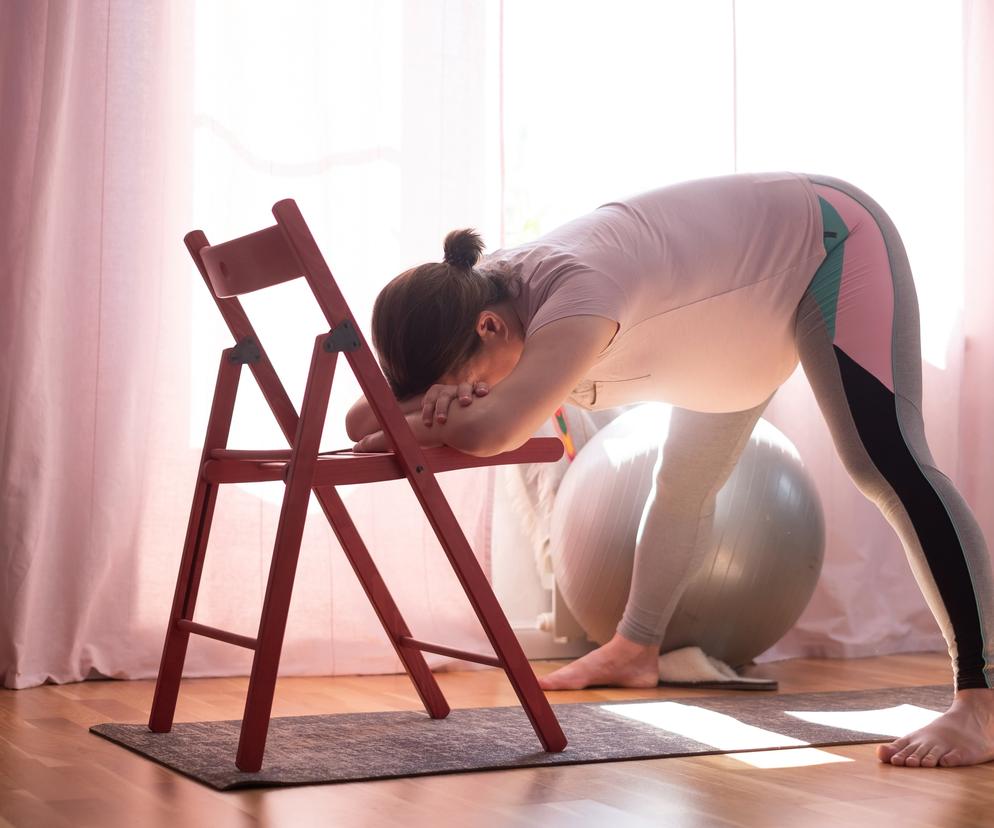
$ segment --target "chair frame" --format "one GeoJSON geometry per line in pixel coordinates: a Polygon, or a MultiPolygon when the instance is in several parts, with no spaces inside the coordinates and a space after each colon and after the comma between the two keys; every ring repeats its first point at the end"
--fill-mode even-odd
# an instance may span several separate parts
{"type": "Polygon", "coordinates": [[[555,461],[564,450],[558,438],[533,438],[516,450],[484,459],[444,447],[423,449],[418,443],[369,348],[295,202],[287,198],[272,206],[277,225],[212,247],[200,229],[186,235],[184,241],[237,344],[222,352],[148,725],[154,733],[171,730],[189,638],[193,633],[253,650],[254,654],[235,764],[241,771],[257,772],[262,765],[285,628],[308,501],[313,491],[431,719],[444,718],[450,709],[422,653],[431,652],[504,669],[545,751],[559,752],[567,740],[436,478],[436,473],[457,468],[509,463],[555,461]],[[334,486],[407,477],[496,654],[472,653],[413,637],[334,486]],[[252,638],[194,622],[194,612],[218,488],[223,483],[283,479],[286,485],[257,636],[252,638]],[[304,276],[331,328],[316,337],[299,417],[236,295],[304,276]],[[344,354],[394,452],[361,455],[346,451],[319,453],[320,440],[339,354],[344,354]],[[227,443],[241,369],[248,365],[291,448],[287,450],[227,450],[227,443]]]}

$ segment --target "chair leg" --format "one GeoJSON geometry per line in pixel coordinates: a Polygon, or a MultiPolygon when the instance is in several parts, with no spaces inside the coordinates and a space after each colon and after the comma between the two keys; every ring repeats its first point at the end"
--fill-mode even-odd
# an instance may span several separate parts
{"type": "Polygon", "coordinates": [[[188,533],[178,574],[174,607],[169,620],[150,713],[149,728],[154,732],[167,732],[171,730],[190,633],[176,628],[177,620],[192,618],[218,488],[209,484],[201,478],[197,484],[188,533]]]}
{"type": "Polygon", "coordinates": [[[429,715],[433,718],[443,718],[449,714],[450,709],[434,676],[427,664],[421,651],[413,648],[400,646],[397,640],[402,636],[410,637],[411,633],[336,490],[331,486],[315,488],[315,493],[334,531],[366,594],[418,693],[429,715]]]}
{"type": "Polygon", "coordinates": [[[192,619],[194,611],[218,488],[204,480],[201,471],[212,450],[226,446],[236,396],[241,365],[231,360],[232,348],[222,352],[215,389],[189,520],[155,688],[148,726],[154,732],[167,732],[171,729],[190,633],[177,629],[179,619],[192,619]]]}
{"type": "Polygon", "coordinates": [[[296,435],[289,465],[285,493],[277,530],[268,583],[262,611],[236,758],[236,765],[241,771],[254,772],[261,768],[270,719],[278,669],[306,513],[336,361],[337,353],[323,351],[325,334],[316,339],[296,435]]]}
{"type": "MultiPolygon", "coordinates": [[[[255,772],[261,768],[271,713],[276,681],[300,543],[300,535],[293,539],[290,524],[293,520],[302,526],[309,490],[302,497],[296,495],[292,509],[286,510],[287,518],[280,521],[280,529],[274,551],[246,699],[235,765],[242,771],[255,772]]],[[[288,506],[292,503],[289,498],[285,502],[288,506]]]]}
{"type": "Polygon", "coordinates": [[[545,750],[557,753],[565,748],[567,740],[493,591],[437,482],[432,475],[412,481],[412,485],[439,540],[484,630],[545,750]]]}

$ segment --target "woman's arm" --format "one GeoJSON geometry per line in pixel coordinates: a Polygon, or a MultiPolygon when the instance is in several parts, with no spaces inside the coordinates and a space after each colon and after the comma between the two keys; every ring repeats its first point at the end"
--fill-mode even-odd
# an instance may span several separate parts
{"type": "MultiPolygon", "coordinates": [[[[494,385],[486,397],[475,400],[471,406],[450,408],[447,422],[426,427],[419,412],[408,414],[408,421],[422,445],[446,444],[465,452],[479,456],[490,456],[516,448],[526,442],[587,373],[599,355],[612,340],[618,328],[618,323],[605,317],[585,315],[565,318],[545,325],[529,337],[517,365],[504,380],[494,385]]],[[[391,448],[381,431],[361,439],[357,446],[358,451],[385,451],[391,448]]]]}
{"type": "MultiPolygon", "coordinates": [[[[366,399],[363,395],[352,405],[346,416],[345,424],[348,437],[352,440],[357,441],[370,434],[379,431],[379,424],[366,399]]],[[[397,401],[405,415],[422,411],[422,395],[415,395],[402,400],[397,401]]]]}
{"type": "MultiPolygon", "coordinates": [[[[424,394],[417,394],[397,402],[405,416],[420,411],[426,427],[430,427],[433,421],[444,423],[454,402],[458,399],[460,405],[470,405],[474,398],[485,396],[489,391],[488,384],[480,382],[455,385],[435,384],[424,394]]],[[[364,396],[360,397],[346,415],[346,431],[349,438],[357,441],[380,430],[379,424],[364,396]]]]}

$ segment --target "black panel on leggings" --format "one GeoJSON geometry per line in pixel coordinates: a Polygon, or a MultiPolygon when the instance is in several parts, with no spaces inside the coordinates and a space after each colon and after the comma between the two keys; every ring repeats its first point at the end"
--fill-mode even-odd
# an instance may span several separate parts
{"type": "Polygon", "coordinates": [[[909,515],[953,628],[957,651],[957,688],[984,688],[988,686],[984,674],[983,642],[980,619],[968,566],[950,517],[938,494],[923,473],[902,436],[898,421],[894,394],[873,375],[853,360],[837,346],[833,346],[849,406],[862,443],[874,464],[894,490],[909,515]]]}

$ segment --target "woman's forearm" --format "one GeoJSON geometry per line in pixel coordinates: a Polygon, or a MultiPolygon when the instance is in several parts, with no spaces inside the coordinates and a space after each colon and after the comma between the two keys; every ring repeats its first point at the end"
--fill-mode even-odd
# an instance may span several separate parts
{"type": "MultiPolygon", "coordinates": [[[[407,414],[407,420],[418,443],[423,446],[448,445],[466,453],[478,456],[491,456],[517,447],[531,435],[521,436],[517,439],[507,419],[507,412],[494,405],[494,400],[488,397],[475,401],[472,405],[464,407],[453,406],[448,420],[444,424],[435,422],[429,426],[424,423],[419,410],[407,414]]],[[[390,451],[392,447],[383,432],[377,428],[357,442],[357,451],[390,451]]]]}
{"type": "MultiPolygon", "coordinates": [[[[364,396],[358,399],[350,409],[346,416],[346,431],[349,439],[357,441],[365,436],[381,430],[381,426],[364,396]]],[[[404,400],[399,400],[398,404],[405,415],[422,411],[422,395],[415,395],[404,400]]]]}
{"type": "MultiPolygon", "coordinates": [[[[474,453],[475,443],[466,440],[466,422],[457,423],[451,420],[444,424],[426,425],[419,413],[411,413],[406,415],[407,422],[418,444],[424,447],[448,445],[468,453],[474,453]]],[[[357,441],[356,450],[364,452],[372,452],[391,451],[393,447],[383,431],[378,430],[357,441]]]]}

